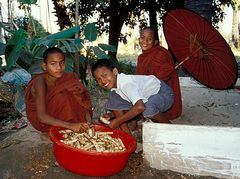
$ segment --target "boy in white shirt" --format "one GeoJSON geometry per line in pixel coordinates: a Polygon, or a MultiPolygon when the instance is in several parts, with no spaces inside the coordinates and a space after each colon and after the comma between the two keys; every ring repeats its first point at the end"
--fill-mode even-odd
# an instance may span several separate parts
{"type": "Polygon", "coordinates": [[[170,109],[173,103],[173,91],[165,82],[158,79],[152,75],[128,75],[121,73],[119,74],[117,69],[113,62],[109,59],[101,59],[96,62],[92,67],[92,73],[100,87],[111,91],[108,98],[107,109],[111,111],[111,113],[107,113],[100,116],[110,121],[109,127],[113,129],[119,127],[126,132],[131,133],[128,127],[127,122],[137,116],[141,114],[145,117],[150,118],[153,122],[166,123],[171,123],[169,119],[163,118],[162,113],[170,109]]]}

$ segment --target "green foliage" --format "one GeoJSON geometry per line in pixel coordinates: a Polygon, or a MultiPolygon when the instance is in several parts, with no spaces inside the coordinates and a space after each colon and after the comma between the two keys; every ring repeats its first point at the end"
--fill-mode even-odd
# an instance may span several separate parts
{"type": "Polygon", "coordinates": [[[50,40],[62,39],[74,37],[75,33],[79,33],[80,27],[78,26],[74,26],[76,27],[73,27],[63,31],[55,33],[56,34],[52,34],[46,37],[49,41],[50,40]]]}
{"type": "MultiPolygon", "coordinates": [[[[79,0],[79,24],[84,25],[89,21],[87,20],[97,14],[97,20],[98,30],[101,34],[105,32],[109,34],[109,42],[114,45],[118,46],[118,41],[122,42],[127,43],[127,37],[132,34],[127,33],[123,34],[119,32],[123,25],[133,28],[135,25],[140,24],[139,26],[142,27],[147,25],[149,21],[153,20],[154,17],[147,17],[146,14],[150,12],[157,12],[158,16],[157,19],[159,19],[159,24],[150,24],[151,26],[158,27],[162,25],[162,18],[168,10],[178,8],[184,8],[184,0],[160,0],[152,1],[138,0],[140,1],[132,0],[115,0],[110,1],[106,0],[79,0]],[[108,32],[111,31],[111,33],[108,32]]],[[[212,0],[212,5],[211,12],[213,12],[213,24],[217,24],[222,19],[224,14],[221,5],[224,4],[233,4],[233,2],[237,2],[237,0],[212,0]]],[[[69,1],[66,7],[68,14],[67,14],[70,19],[74,19],[75,17],[76,4],[75,1],[69,1]]],[[[62,26],[67,26],[63,20],[62,26]]],[[[58,15],[58,19],[61,19],[62,17],[58,15]]]]}
{"type": "Polygon", "coordinates": [[[4,51],[5,51],[6,44],[5,44],[1,42],[0,43],[0,55],[4,55],[4,51]]]}
{"type": "Polygon", "coordinates": [[[36,4],[37,2],[37,0],[18,0],[19,3],[29,5],[36,4]]]}
{"type": "Polygon", "coordinates": [[[1,54],[4,54],[6,58],[7,70],[11,70],[14,67],[18,66],[30,71],[33,74],[35,69],[38,73],[40,70],[40,65],[42,61],[42,56],[44,51],[49,47],[54,46],[58,46],[64,50],[62,51],[72,53],[79,52],[83,45],[73,38],[74,34],[79,31],[79,27],[73,27],[75,28],[68,29],[64,31],[49,35],[42,38],[38,37],[28,38],[28,34],[25,30],[21,29],[15,31],[9,39],[6,44],[2,44],[3,47],[6,46],[5,49],[1,49],[1,54]]]}
{"type": "MultiPolygon", "coordinates": [[[[40,37],[36,36],[32,38],[28,38],[28,33],[24,29],[20,29],[12,33],[6,44],[0,42],[0,54],[4,54],[6,58],[7,70],[10,71],[14,67],[20,67],[25,69],[32,74],[37,73],[41,71],[40,66],[42,62],[42,57],[43,53],[48,47],[57,46],[62,49],[65,53],[67,64],[66,71],[73,71],[74,67],[74,63],[75,53],[82,52],[77,60],[81,63],[84,68],[81,69],[83,73],[87,73],[87,66],[92,64],[95,59],[108,58],[106,51],[114,51],[116,50],[113,46],[105,44],[100,44],[96,46],[93,46],[93,43],[97,36],[97,32],[96,28],[95,23],[90,23],[92,24],[88,24],[84,30],[84,34],[85,39],[80,38],[76,39],[74,38],[75,34],[80,32],[80,27],[76,26],[57,33],[48,35],[44,37],[40,37]],[[91,41],[91,43],[88,42],[91,41]]],[[[82,80],[86,80],[86,75],[84,75],[82,80]]]]}
{"type": "Polygon", "coordinates": [[[37,20],[32,17],[29,20],[29,17],[25,17],[27,16],[23,17],[16,17],[14,20],[18,27],[24,29],[26,32],[28,28],[28,25],[30,22],[32,20],[35,27],[36,34],[35,35],[39,37],[43,37],[49,35],[48,31],[47,33],[46,31],[42,25],[43,24],[40,24],[37,20]]]}
{"type": "Polygon", "coordinates": [[[87,83],[86,78],[87,73],[88,71],[88,67],[92,65],[96,60],[96,59],[109,58],[105,51],[116,52],[116,48],[114,46],[100,43],[101,44],[94,45],[97,38],[97,32],[96,23],[90,23],[86,25],[83,32],[84,32],[83,36],[85,37],[84,42],[84,48],[80,51],[82,52],[80,57],[81,61],[80,61],[82,65],[80,67],[81,74],[81,79],[87,83]]]}
{"type": "Polygon", "coordinates": [[[106,51],[116,52],[116,47],[112,45],[108,45],[100,43],[97,45],[102,49],[106,51]]]}
{"type": "Polygon", "coordinates": [[[66,39],[64,40],[59,40],[60,45],[62,50],[64,51],[62,52],[68,52],[73,53],[77,52],[81,49],[83,48],[83,43],[80,43],[77,41],[81,39],[66,39]]]}
{"type": "Polygon", "coordinates": [[[88,24],[87,24],[84,30],[84,32],[85,38],[91,42],[95,41],[97,38],[97,29],[95,25],[95,23],[90,23],[88,24]]]}
{"type": "Polygon", "coordinates": [[[11,39],[7,42],[5,52],[5,56],[7,60],[6,62],[7,64],[7,70],[11,70],[12,67],[16,62],[20,56],[21,50],[25,44],[27,40],[27,32],[22,29],[18,29],[13,35],[11,39]]]}
{"type": "Polygon", "coordinates": [[[86,47],[85,50],[87,55],[86,57],[88,60],[90,55],[91,57],[90,58],[95,58],[100,59],[105,58],[109,58],[109,57],[106,53],[106,51],[115,52],[116,52],[116,48],[114,46],[106,44],[99,43],[97,46],[93,46],[92,43],[92,42],[96,41],[97,37],[97,30],[96,23],[88,23],[85,28],[84,31],[85,43],[86,41],[85,46],[86,47]]]}
{"type": "Polygon", "coordinates": [[[97,59],[109,58],[105,52],[103,50],[96,46],[92,46],[94,47],[90,47],[90,50],[92,50],[94,54],[99,58],[97,59]]]}
{"type": "Polygon", "coordinates": [[[128,61],[118,61],[118,65],[119,71],[120,73],[131,74],[135,74],[136,66],[135,64],[128,61]]]}

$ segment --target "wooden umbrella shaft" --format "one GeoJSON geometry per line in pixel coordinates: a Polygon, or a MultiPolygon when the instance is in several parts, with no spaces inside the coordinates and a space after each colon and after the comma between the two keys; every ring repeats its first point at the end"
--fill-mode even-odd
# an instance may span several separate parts
{"type": "MultiPolygon", "coordinates": [[[[174,69],[178,69],[179,67],[180,66],[185,62],[195,56],[192,54],[188,56],[186,58],[174,67],[176,68],[174,69]]],[[[204,47],[200,46],[195,50],[194,54],[197,53],[200,49],[204,49],[202,48],[204,47]]]]}
{"type": "Polygon", "coordinates": [[[185,61],[186,61],[190,59],[190,56],[187,56],[185,59],[175,66],[176,71],[185,61]]]}

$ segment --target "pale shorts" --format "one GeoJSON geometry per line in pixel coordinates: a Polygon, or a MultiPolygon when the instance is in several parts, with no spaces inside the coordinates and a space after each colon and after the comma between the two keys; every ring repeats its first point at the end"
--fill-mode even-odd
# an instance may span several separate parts
{"type": "MultiPolygon", "coordinates": [[[[148,101],[145,104],[145,111],[143,112],[143,116],[146,117],[151,117],[160,112],[161,113],[163,113],[170,109],[173,104],[174,99],[174,95],[172,90],[165,82],[161,81],[161,85],[160,89],[158,93],[149,97],[148,101]]],[[[114,91],[111,91],[106,105],[106,109],[112,111],[121,111],[128,110],[133,107],[133,104],[121,98],[121,96],[114,91]]]]}

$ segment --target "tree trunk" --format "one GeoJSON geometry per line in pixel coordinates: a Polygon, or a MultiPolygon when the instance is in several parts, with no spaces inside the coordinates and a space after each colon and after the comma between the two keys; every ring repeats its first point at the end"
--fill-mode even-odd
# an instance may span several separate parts
{"type": "Polygon", "coordinates": [[[149,0],[148,6],[149,5],[148,9],[149,13],[150,27],[154,29],[158,29],[157,17],[156,8],[155,10],[156,4],[155,0],[149,0]]]}
{"type": "Polygon", "coordinates": [[[240,32],[239,29],[240,31],[239,26],[240,22],[239,17],[240,13],[238,12],[240,12],[237,7],[234,7],[233,10],[233,16],[232,31],[232,42],[234,46],[234,47],[238,49],[240,45],[240,41],[239,37],[240,39],[239,32],[240,32]]]}
{"type": "Polygon", "coordinates": [[[194,11],[206,19],[211,23],[212,23],[212,15],[213,17],[212,6],[213,0],[198,0],[200,1],[192,0],[185,0],[184,3],[185,8],[187,8],[194,11]]]}
{"type": "MultiPolygon", "coordinates": [[[[114,45],[116,48],[116,49],[118,48],[118,44],[121,31],[121,29],[125,20],[126,20],[128,14],[126,10],[122,9],[120,10],[121,7],[120,6],[118,1],[114,0],[110,0],[110,11],[109,28],[109,43],[110,45],[114,45]]],[[[109,56],[114,59],[116,60],[116,57],[117,53],[115,52],[109,52],[109,56]]]]}
{"type": "MultiPolygon", "coordinates": [[[[156,3],[155,0],[149,0],[148,7],[149,15],[149,19],[150,27],[154,29],[155,29],[155,30],[157,33],[158,35],[158,28],[157,15],[155,7],[156,7],[156,3]]],[[[159,42],[159,37],[157,34],[157,39],[159,42]]]]}
{"type": "Polygon", "coordinates": [[[52,0],[53,4],[54,4],[55,14],[57,18],[57,24],[59,25],[60,29],[61,30],[62,30],[66,27],[72,27],[72,23],[68,15],[67,14],[67,9],[65,5],[64,4],[64,0],[52,0]]]}
{"type": "MultiPolygon", "coordinates": [[[[77,74],[80,79],[79,66],[79,52],[77,52],[75,53],[74,64],[74,70],[77,74]]],[[[75,0],[75,4],[76,8],[74,9],[76,9],[75,14],[75,26],[76,26],[80,25],[78,24],[79,10],[79,0],[75,0]]],[[[75,39],[78,39],[79,37],[79,32],[76,32],[75,35],[75,39]]],[[[85,78],[84,79],[85,81],[85,78]]]]}

